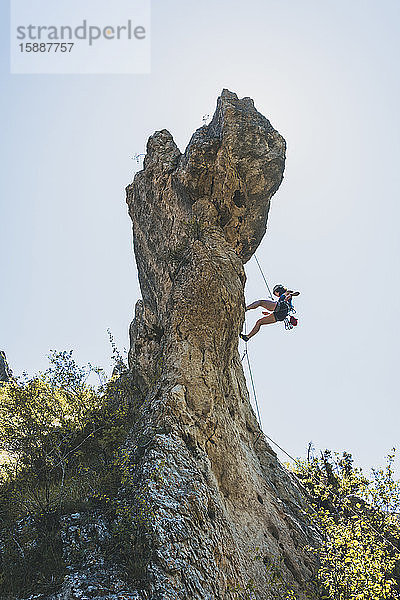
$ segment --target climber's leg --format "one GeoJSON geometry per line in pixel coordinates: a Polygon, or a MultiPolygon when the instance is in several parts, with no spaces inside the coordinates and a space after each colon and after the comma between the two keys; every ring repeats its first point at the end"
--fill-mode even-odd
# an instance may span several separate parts
{"type": "Polygon", "coordinates": [[[261,306],[272,312],[275,309],[277,302],[269,300],[258,300],[250,304],[246,307],[246,310],[249,310],[257,308],[261,306]]]}
{"type": "Polygon", "coordinates": [[[249,339],[255,335],[259,330],[262,325],[275,323],[276,321],[274,314],[271,314],[258,320],[251,331],[246,337],[249,339]]]}

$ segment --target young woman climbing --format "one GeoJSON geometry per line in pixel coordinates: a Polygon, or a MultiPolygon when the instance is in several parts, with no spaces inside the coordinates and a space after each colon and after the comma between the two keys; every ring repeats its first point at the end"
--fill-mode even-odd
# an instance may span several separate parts
{"type": "Polygon", "coordinates": [[[263,314],[268,315],[258,320],[248,335],[240,334],[240,337],[246,342],[257,333],[262,325],[270,324],[280,321],[284,321],[291,309],[291,300],[293,296],[298,296],[301,292],[289,290],[279,283],[273,289],[273,294],[278,297],[278,301],[268,300],[258,300],[247,306],[245,311],[254,309],[261,306],[267,310],[263,314]]]}

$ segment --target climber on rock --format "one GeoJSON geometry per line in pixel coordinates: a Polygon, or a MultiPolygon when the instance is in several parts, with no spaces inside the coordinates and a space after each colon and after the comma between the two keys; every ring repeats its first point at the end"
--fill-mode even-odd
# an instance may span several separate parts
{"type": "MultiPolygon", "coordinates": [[[[273,294],[278,297],[278,301],[268,300],[258,300],[246,306],[246,311],[261,307],[265,308],[267,312],[263,312],[266,316],[258,320],[248,335],[240,334],[240,337],[246,342],[257,333],[262,325],[274,323],[285,320],[293,309],[291,300],[293,296],[298,296],[301,292],[289,290],[279,283],[273,289],[273,294]]],[[[292,326],[297,325],[297,319],[294,317],[290,317],[291,323],[292,326]]]]}

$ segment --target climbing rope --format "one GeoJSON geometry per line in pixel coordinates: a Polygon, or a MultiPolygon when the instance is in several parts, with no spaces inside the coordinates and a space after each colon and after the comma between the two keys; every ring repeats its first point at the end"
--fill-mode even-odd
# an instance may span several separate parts
{"type": "MultiPolygon", "coordinates": [[[[262,428],[262,423],[256,391],[255,386],[251,365],[250,359],[248,351],[248,342],[246,342],[245,350],[241,358],[241,362],[246,356],[250,378],[254,400],[255,402],[258,420],[261,430],[262,428]]],[[[289,458],[296,463],[299,461],[295,458],[290,454],[282,447],[275,441],[264,432],[263,431],[264,436],[280,450],[289,458]]],[[[245,320],[244,327],[246,335],[247,329],[246,317],[245,320]]],[[[302,485],[300,481],[299,480],[299,484],[302,485]]]]}
{"type": "MultiPolygon", "coordinates": [[[[259,407],[255,386],[251,365],[248,350],[248,346],[246,341],[245,351],[241,358],[241,362],[246,356],[247,363],[253,394],[255,404],[257,413],[258,422],[262,430],[262,422],[259,407]]],[[[257,258],[256,254],[254,254],[255,259],[262,276],[267,288],[271,299],[273,298],[271,291],[260,264],[257,258]]],[[[246,315],[244,324],[245,336],[247,333],[247,326],[246,315]]]]}
{"type": "Polygon", "coordinates": [[[264,275],[263,271],[259,262],[257,258],[256,254],[254,254],[255,260],[257,264],[263,279],[265,283],[269,293],[271,299],[273,299],[273,296],[270,289],[267,281],[264,275]]]}
{"type": "MultiPolygon", "coordinates": [[[[246,341],[245,350],[241,358],[242,363],[245,357],[246,358],[252,389],[255,404],[257,413],[258,422],[262,430],[262,423],[256,391],[255,386],[251,365],[250,359],[248,351],[248,344],[246,341]]],[[[285,454],[285,455],[296,463],[298,460],[296,459],[283,448],[276,442],[266,434],[264,433],[265,437],[285,454]]],[[[274,299],[270,288],[261,266],[257,258],[256,254],[254,254],[254,257],[263,279],[265,283],[271,299],[274,299]]],[[[289,319],[285,319],[285,327],[288,329],[294,327],[290,323],[289,319]],[[288,320],[288,325],[286,322],[288,320]]],[[[247,333],[247,321],[245,316],[244,326],[245,336],[247,333]]],[[[292,311],[295,312],[294,308],[292,306],[292,311]]]]}
{"type": "MultiPolygon", "coordinates": [[[[259,424],[262,430],[262,424],[255,386],[251,366],[248,350],[248,344],[246,341],[246,347],[244,352],[241,358],[241,362],[246,356],[247,360],[248,369],[249,371],[251,384],[257,412],[258,420],[259,424]]],[[[265,437],[283,452],[285,455],[296,463],[299,461],[296,459],[277,443],[264,432],[263,432],[265,437]]],[[[245,334],[246,332],[246,318],[245,320],[245,334]]]]}
{"type": "Polygon", "coordinates": [[[253,393],[254,398],[257,412],[258,420],[261,430],[262,428],[262,424],[259,407],[255,387],[253,376],[251,366],[248,351],[246,354],[247,361],[250,377],[253,393]]]}
{"type": "MultiPolygon", "coordinates": [[[[251,384],[257,412],[258,420],[261,430],[262,430],[262,424],[256,392],[251,366],[248,350],[247,341],[246,344],[246,348],[241,360],[246,356],[249,371],[251,384]]],[[[258,435],[257,441],[262,434],[284,454],[296,464],[300,459],[295,458],[281,446],[264,432],[263,432],[258,435]]],[[[365,521],[365,525],[380,537],[385,542],[394,548],[397,553],[399,549],[377,529],[372,525],[365,521]]],[[[296,474],[291,471],[291,474],[297,482],[300,488],[309,496],[309,492],[296,474]]],[[[350,506],[346,508],[355,515],[360,516],[360,514],[350,506]]],[[[318,511],[310,504],[311,511],[318,516],[318,511]]],[[[339,494],[332,490],[333,495],[337,497],[340,500],[339,494]]],[[[246,332],[246,319],[245,321],[245,334],[246,332]]]]}
{"type": "MultiPolygon", "coordinates": [[[[261,430],[262,428],[262,422],[259,407],[253,376],[251,366],[248,350],[248,346],[246,341],[246,347],[244,355],[243,353],[242,361],[245,356],[247,358],[247,362],[253,393],[254,400],[255,402],[258,420],[261,430]]],[[[244,325],[245,329],[245,335],[247,332],[247,327],[246,316],[244,325]]]]}
{"type": "MultiPolygon", "coordinates": [[[[259,407],[255,386],[248,350],[248,342],[246,342],[245,350],[241,358],[241,362],[246,357],[255,404],[258,418],[258,422],[262,430],[262,424],[259,407]]],[[[266,438],[280,450],[284,454],[296,464],[300,460],[295,458],[281,446],[264,432],[262,432],[266,438]]],[[[375,533],[385,542],[398,552],[399,549],[377,529],[372,525],[366,522],[367,527],[375,533]]],[[[271,291],[260,264],[257,258],[256,254],[254,254],[255,259],[270,296],[273,299],[271,291]]],[[[299,478],[295,473],[291,473],[296,480],[298,484],[308,496],[309,492],[299,478]]],[[[349,506],[348,508],[354,515],[361,516],[356,510],[349,506]]],[[[294,326],[290,323],[289,319],[284,319],[288,321],[288,324],[285,323],[285,328],[289,329],[294,326]]],[[[312,512],[318,515],[317,511],[311,504],[310,507],[312,512]]],[[[246,316],[245,319],[244,327],[246,335],[247,329],[246,316]]],[[[339,500],[341,496],[332,490],[332,492],[339,500]]],[[[296,312],[292,306],[292,312],[296,312]]],[[[262,435],[260,433],[257,439],[262,435]]]]}
{"type": "MultiPolygon", "coordinates": [[[[242,358],[246,357],[249,371],[251,384],[257,412],[258,420],[261,429],[262,431],[262,424],[253,376],[251,366],[248,350],[247,341],[246,344],[246,348],[242,358]]],[[[256,442],[262,434],[284,454],[296,464],[300,459],[295,458],[274,440],[263,431],[259,435],[256,442]]],[[[398,552],[399,549],[377,529],[372,525],[365,521],[365,525],[376,534],[385,542],[398,552]]],[[[291,474],[297,482],[300,488],[302,488],[306,495],[309,496],[309,492],[296,474],[291,471],[291,474]]],[[[347,509],[355,515],[360,516],[360,513],[348,505],[347,509]]],[[[310,503],[311,512],[316,514],[318,517],[318,512],[310,503]]],[[[340,496],[332,489],[332,494],[340,500],[340,496]]],[[[246,320],[245,322],[245,334],[246,332],[246,320]]]]}

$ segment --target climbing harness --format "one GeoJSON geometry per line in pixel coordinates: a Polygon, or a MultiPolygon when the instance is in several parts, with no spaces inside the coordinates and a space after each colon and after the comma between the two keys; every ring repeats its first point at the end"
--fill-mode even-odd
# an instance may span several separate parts
{"type": "MultiPolygon", "coordinates": [[[[286,304],[288,308],[288,314],[284,321],[285,330],[290,330],[298,324],[298,319],[291,314],[296,312],[293,306],[291,298],[288,300],[280,298],[285,295],[281,295],[278,301],[286,304]]],[[[269,293],[269,297],[273,300],[274,299],[266,278],[264,274],[261,266],[257,258],[256,254],[254,254],[255,261],[260,271],[262,277],[269,293]]]]}
{"type": "Polygon", "coordinates": [[[284,320],[284,322],[285,330],[289,330],[298,325],[298,318],[294,317],[292,313],[296,313],[296,311],[293,306],[291,298],[289,300],[285,300],[285,301],[288,306],[289,311],[288,314],[284,320]]]}

